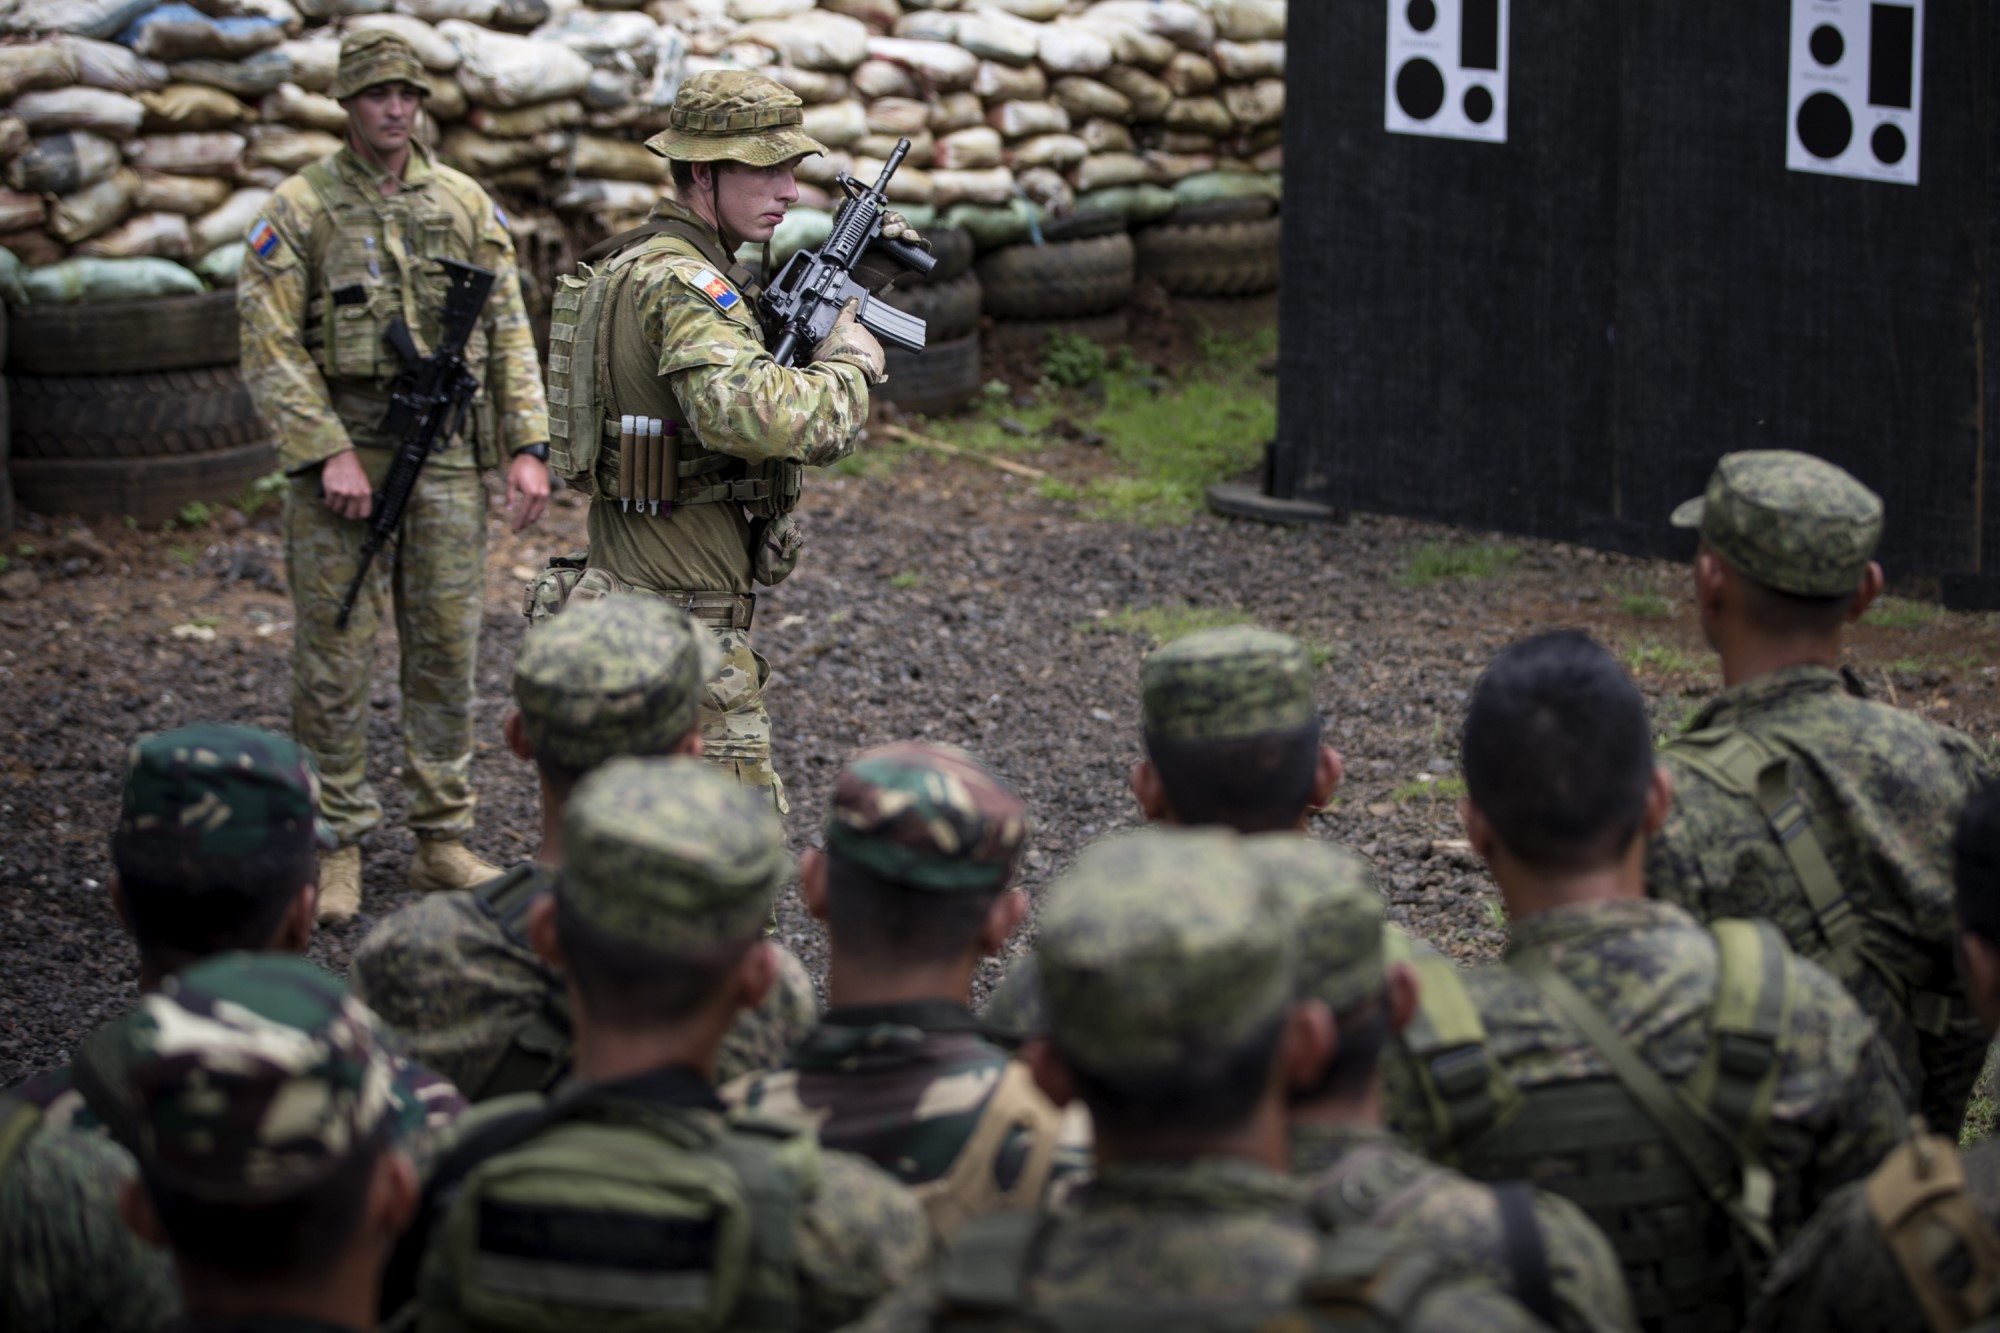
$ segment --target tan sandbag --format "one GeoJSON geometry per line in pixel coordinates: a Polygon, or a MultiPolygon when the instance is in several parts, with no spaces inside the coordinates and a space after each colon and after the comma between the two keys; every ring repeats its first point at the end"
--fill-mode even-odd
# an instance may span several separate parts
{"type": "Polygon", "coordinates": [[[831,150],[825,154],[807,156],[797,161],[794,166],[795,179],[823,187],[833,187],[839,175],[843,173],[852,174],[856,163],[854,157],[845,150],[828,145],[831,150]]]}
{"type": "Polygon", "coordinates": [[[1266,174],[1283,172],[1283,145],[1279,143],[1264,149],[1253,156],[1250,160],[1255,169],[1266,174]]]}
{"type": "Polygon", "coordinates": [[[38,194],[0,188],[0,233],[10,233],[43,225],[46,208],[44,197],[38,194]]]}
{"type": "Polygon", "coordinates": [[[988,123],[1009,140],[1040,134],[1068,132],[1072,127],[1068,112],[1051,102],[1023,102],[1015,101],[992,107],[988,113],[988,123]]]}
{"type": "Polygon", "coordinates": [[[279,50],[271,49],[239,60],[203,59],[174,62],[168,66],[171,79],[178,82],[206,85],[245,98],[253,98],[274,90],[283,83],[292,80],[293,72],[289,61],[279,50]]]}
{"type": "Polygon", "coordinates": [[[828,148],[845,148],[870,132],[867,113],[861,102],[851,100],[807,106],[802,112],[802,129],[828,148]]]}
{"type": "Polygon", "coordinates": [[[938,170],[930,173],[933,194],[932,201],[937,207],[944,208],[961,202],[990,205],[1003,204],[1013,196],[1015,185],[1013,173],[1005,167],[995,167],[989,169],[964,171],[938,170]]]}
{"type": "Polygon", "coordinates": [[[795,207],[829,212],[834,206],[832,192],[802,181],[795,180],[795,187],[800,194],[795,207]]]}
{"type": "Polygon", "coordinates": [[[866,109],[865,118],[868,129],[872,132],[882,134],[913,135],[928,128],[930,108],[927,103],[914,99],[884,98],[869,104],[866,109]]]}
{"type": "MultiPolygon", "coordinates": [[[[935,202],[933,172],[905,164],[892,179],[887,190],[887,196],[891,202],[908,205],[926,205],[935,202]]],[[[853,175],[870,184],[878,177],[885,163],[882,159],[866,158],[856,155],[853,175]]]]}
{"type": "Polygon", "coordinates": [[[24,93],[13,101],[8,113],[19,118],[34,135],[71,131],[87,131],[115,139],[128,138],[137,133],[145,114],[145,108],[133,97],[103,89],[76,86],[24,93]]]}
{"type": "Polygon", "coordinates": [[[234,23],[223,26],[203,16],[186,18],[163,16],[161,11],[142,19],[137,36],[132,40],[131,49],[141,57],[168,63],[199,59],[238,60],[277,46],[287,37],[279,24],[234,23]]]}
{"type": "Polygon", "coordinates": [[[1064,26],[1074,26],[1096,33],[1108,42],[1114,62],[1131,64],[1150,69],[1159,69],[1169,62],[1178,48],[1171,40],[1153,33],[1144,25],[1116,15],[1105,15],[1091,9],[1078,18],[1064,20],[1064,26]]]}
{"type": "Polygon", "coordinates": [[[1080,193],[1116,186],[1138,184],[1149,179],[1151,172],[1145,161],[1135,155],[1127,153],[1102,153],[1089,156],[1068,171],[1067,177],[1072,187],[1080,193]]]}
{"type": "Polygon", "coordinates": [[[1146,151],[1173,154],[1191,154],[1214,153],[1217,143],[1214,135],[1196,132],[1167,130],[1154,126],[1143,128],[1140,137],[1146,151]]]}
{"type": "Polygon", "coordinates": [[[67,253],[67,248],[50,236],[39,225],[33,229],[4,234],[0,234],[0,247],[10,252],[26,267],[43,267],[59,263],[67,253]]]}
{"type": "Polygon", "coordinates": [[[438,24],[438,29],[458,50],[462,59],[455,78],[471,100],[483,106],[507,108],[578,96],[587,85],[592,69],[588,61],[565,46],[491,31],[455,18],[438,24]]]}
{"type": "Polygon", "coordinates": [[[898,37],[948,42],[963,48],[979,58],[1015,66],[1026,66],[1036,59],[1041,34],[1045,25],[1025,21],[1003,13],[962,14],[931,11],[916,11],[905,15],[897,21],[892,34],[898,37]]]}
{"type": "Polygon", "coordinates": [[[1075,208],[1075,193],[1063,176],[1054,168],[1037,166],[1016,172],[1016,180],[1021,193],[1047,213],[1056,216],[1067,216],[1075,208]]]}
{"type": "Polygon", "coordinates": [[[998,131],[988,126],[981,125],[952,132],[935,139],[933,162],[937,168],[959,170],[983,169],[1001,165],[1002,155],[1002,140],[998,131]]]}
{"type": "Polygon", "coordinates": [[[1216,159],[1214,153],[1173,153],[1161,151],[1149,151],[1143,155],[1142,160],[1147,170],[1146,180],[1154,184],[1171,185],[1183,179],[1215,170],[1216,159]]]}
{"type": "Polygon", "coordinates": [[[970,52],[949,43],[919,39],[873,36],[866,43],[870,60],[887,62],[909,69],[930,91],[946,91],[970,87],[980,63],[970,52]]]}
{"type": "Polygon", "coordinates": [[[556,133],[531,139],[494,139],[464,126],[454,126],[443,134],[440,151],[451,163],[466,173],[482,180],[497,173],[521,166],[545,164],[564,150],[564,137],[556,133]]]}
{"type": "Polygon", "coordinates": [[[1202,56],[1183,51],[1176,54],[1159,76],[1177,97],[1188,97],[1207,93],[1219,83],[1219,75],[1214,63],[1202,56]]]}
{"type": "Polygon", "coordinates": [[[253,166],[267,166],[290,172],[294,172],[313,162],[337,152],[343,144],[340,138],[326,132],[275,125],[260,125],[249,128],[247,159],[253,166]]]}
{"type": "Polygon", "coordinates": [[[1131,105],[1130,118],[1135,124],[1155,121],[1165,114],[1175,95],[1173,89],[1160,78],[1131,66],[1115,66],[1102,77],[1105,83],[1129,99],[1131,105]]]}
{"type": "Polygon", "coordinates": [[[1282,124],[1272,124],[1261,127],[1239,137],[1240,143],[1238,150],[1244,156],[1252,157],[1282,143],[1284,138],[1282,124]]]}
{"type": "MultiPolygon", "coordinates": [[[[339,41],[323,35],[316,35],[309,39],[287,40],[276,49],[289,61],[292,72],[291,81],[312,92],[329,93],[337,72],[339,41]]],[[[433,91],[435,96],[436,86],[442,80],[433,80],[433,91]]]]}
{"type": "Polygon", "coordinates": [[[723,47],[718,54],[721,58],[721,67],[726,69],[743,68],[758,70],[777,64],[781,59],[780,52],[770,46],[755,41],[734,41],[723,47]]]}
{"type": "Polygon", "coordinates": [[[1016,142],[1007,149],[1004,155],[1005,164],[1017,172],[1032,167],[1052,167],[1060,170],[1080,162],[1089,155],[1089,148],[1080,137],[1065,132],[1035,136],[1016,142]]]}
{"type": "Polygon", "coordinates": [[[80,74],[78,59],[74,51],[54,41],[38,44],[0,47],[0,101],[11,101],[23,93],[36,90],[66,87],[77,82],[80,74]]]}
{"type": "Polygon", "coordinates": [[[164,211],[197,218],[217,208],[229,197],[231,190],[228,181],[212,178],[165,175],[142,171],[134,198],[134,209],[151,212],[164,211]]]}
{"type": "Polygon", "coordinates": [[[1207,134],[1218,137],[1230,133],[1235,127],[1235,122],[1221,99],[1213,96],[1177,98],[1169,107],[1161,122],[1168,129],[1207,134]]]}
{"type": "Polygon", "coordinates": [[[1047,97],[1048,79],[1046,74],[1039,66],[1031,65],[1017,68],[993,61],[984,61],[977,67],[971,90],[988,105],[1009,101],[1038,101],[1047,97]]]}
{"type": "Polygon", "coordinates": [[[434,122],[445,124],[461,121],[469,114],[470,103],[463,89],[453,80],[440,78],[432,80],[432,93],[424,101],[424,113],[434,122]]]}
{"type": "Polygon", "coordinates": [[[231,241],[243,238],[260,215],[271,195],[271,190],[262,188],[244,188],[232,192],[225,201],[196,221],[191,228],[194,254],[204,255],[231,241]]]}
{"type": "Polygon", "coordinates": [[[131,161],[135,167],[165,174],[205,176],[228,176],[244,154],[248,141],[243,135],[224,131],[151,134],[137,140],[131,161]]]}
{"type": "Polygon", "coordinates": [[[551,202],[558,210],[616,215],[648,213],[659,196],[658,186],[652,183],[594,178],[578,178],[568,182],[556,193],[551,202]]]}
{"type": "Polygon", "coordinates": [[[573,140],[573,156],[569,165],[576,175],[657,184],[667,178],[669,163],[638,143],[580,133],[573,140]]]}
{"type": "Polygon", "coordinates": [[[901,16],[902,10],[898,0],[819,0],[818,7],[829,12],[840,14],[865,22],[873,31],[886,32],[901,16]]]}
{"type": "Polygon", "coordinates": [[[124,159],[119,145],[101,136],[84,132],[71,132],[41,137],[32,141],[29,148],[8,163],[6,173],[8,184],[14,189],[42,193],[67,194],[96,183],[108,177],[124,159]]]}
{"type": "Polygon", "coordinates": [[[766,75],[795,93],[808,105],[835,102],[851,96],[852,86],[848,76],[837,72],[802,69],[784,65],[777,65],[764,70],[766,75]]]}
{"type": "Polygon", "coordinates": [[[912,134],[898,135],[871,133],[855,143],[852,148],[857,157],[884,160],[894,151],[898,143],[906,139],[911,144],[905,160],[905,167],[928,169],[934,165],[935,140],[928,129],[921,129],[912,134]]]}
{"type": "Polygon", "coordinates": [[[771,18],[782,18],[804,14],[814,9],[814,0],[727,0],[726,6],[729,17],[739,22],[746,22],[771,18]]]}
{"type": "Polygon", "coordinates": [[[869,29],[863,22],[836,13],[810,12],[786,18],[747,23],[737,34],[738,40],[758,43],[775,51],[784,62],[801,68],[846,71],[856,69],[868,56],[869,29]]]}
{"type": "Polygon", "coordinates": [[[90,87],[131,94],[158,88],[166,82],[167,70],[163,63],[143,58],[128,48],[116,43],[65,34],[52,40],[54,44],[70,52],[77,61],[77,83],[90,87]]]}
{"type": "Polygon", "coordinates": [[[1211,51],[1211,59],[1224,79],[1247,82],[1265,78],[1283,78],[1285,62],[1285,43],[1280,41],[1244,42],[1218,41],[1211,51]]]}
{"type": "Polygon", "coordinates": [[[1076,132],[1092,153],[1119,152],[1134,152],[1136,147],[1131,131],[1122,123],[1108,119],[1092,119],[1084,123],[1076,132]]]}
{"type": "Polygon", "coordinates": [[[121,168],[103,180],[76,192],[55,197],[49,210],[46,225],[51,235],[67,244],[73,245],[109,230],[127,215],[137,184],[136,172],[121,168]]]}
{"type": "Polygon", "coordinates": [[[1080,76],[1066,76],[1055,81],[1051,91],[1051,99],[1071,116],[1073,124],[1094,117],[1104,117],[1122,121],[1132,114],[1132,100],[1105,83],[1080,76]]]}
{"type": "MultiPolygon", "coordinates": [[[[1045,22],[1063,13],[1067,6],[1067,0],[968,0],[964,7],[973,10],[996,10],[1020,18],[1038,22],[1045,22]]],[[[947,4],[939,8],[949,8],[947,4]]]]}
{"type": "Polygon", "coordinates": [[[342,25],[343,31],[383,30],[400,37],[410,48],[427,70],[443,73],[454,71],[461,62],[460,53],[453,43],[428,22],[408,14],[396,13],[358,15],[345,20],[342,25]]]}
{"type": "Polygon", "coordinates": [[[1184,49],[1205,53],[1216,40],[1215,20],[1198,5],[1186,0],[1101,0],[1087,11],[1090,17],[1114,17],[1132,20],[1147,30],[1169,39],[1184,49]]]}
{"type": "Polygon", "coordinates": [[[347,129],[348,115],[338,102],[326,95],[309,91],[296,84],[285,83],[272,93],[266,94],[259,104],[259,113],[265,122],[280,123],[345,136],[347,129]]]}
{"type": "Polygon", "coordinates": [[[187,219],[180,215],[166,212],[137,213],[119,225],[77,246],[75,253],[87,257],[126,258],[152,256],[185,260],[191,253],[190,231],[187,219]]]}
{"type": "Polygon", "coordinates": [[[575,99],[561,99],[556,101],[509,109],[473,108],[467,116],[468,123],[479,132],[495,138],[526,138],[583,124],[585,114],[583,104],[575,99]]]}
{"type": "Polygon", "coordinates": [[[1281,121],[1285,102],[1285,81],[1281,78],[1266,78],[1253,83],[1226,86],[1222,92],[1223,103],[1235,123],[1242,128],[1258,128],[1281,121]]]}
{"type": "Polygon", "coordinates": [[[938,136],[965,129],[984,125],[985,106],[977,95],[969,91],[943,94],[932,106],[928,127],[938,136]]]}
{"type": "Polygon", "coordinates": [[[454,20],[480,25],[487,25],[491,23],[498,9],[498,0],[401,0],[399,7],[402,11],[427,23],[437,25],[454,20]]]}
{"type": "Polygon", "coordinates": [[[1102,32],[1079,24],[1050,24],[1039,34],[1037,56],[1039,63],[1052,74],[1096,74],[1107,70],[1114,62],[1113,45],[1102,32]]]}
{"type": "Polygon", "coordinates": [[[850,77],[855,95],[863,99],[870,100],[886,97],[916,98],[920,92],[916,76],[906,67],[888,61],[871,59],[855,68],[850,77]]]}
{"type": "Polygon", "coordinates": [[[1218,37],[1237,42],[1284,39],[1286,16],[1286,0],[1212,0],[1208,6],[1216,22],[1218,37]]]}
{"type": "Polygon", "coordinates": [[[31,144],[31,138],[25,125],[17,118],[10,115],[0,115],[0,162],[10,161],[27,151],[31,144]]]}
{"type": "Polygon", "coordinates": [[[239,165],[234,175],[235,182],[245,187],[273,190],[293,173],[274,167],[250,164],[246,162],[239,165]]]}
{"type": "Polygon", "coordinates": [[[170,84],[159,90],[138,94],[145,113],[142,129],[149,134],[228,129],[253,118],[251,110],[235,97],[219,89],[193,84],[170,84]]]}

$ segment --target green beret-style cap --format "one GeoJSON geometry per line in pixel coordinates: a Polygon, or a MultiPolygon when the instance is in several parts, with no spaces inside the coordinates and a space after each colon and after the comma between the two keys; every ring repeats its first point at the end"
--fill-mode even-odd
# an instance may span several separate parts
{"type": "Polygon", "coordinates": [[[1265,871],[1289,915],[1298,950],[1297,992],[1300,997],[1323,1000],[1337,1015],[1381,994],[1385,983],[1383,948],[1384,904],[1370,862],[1344,847],[1291,833],[1271,833],[1246,839],[1247,854],[1265,871]]]}
{"type": "Polygon", "coordinates": [[[1685,502],[1674,510],[1670,522],[1680,528],[1697,528],[1709,549],[1750,579],[1777,590],[1803,596],[1830,597],[1855,593],[1879,544],[1885,515],[1881,498],[1846,471],[1821,459],[1795,451],[1767,450],[1728,454],[1717,464],[1703,496],[1685,502]]]}
{"type": "Polygon", "coordinates": [[[849,761],[837,778],[826,824],[828,850],[898,886],[938,892],[992,892],[1007,886],[1028,834],[1028,809],[1012,787],[972,754],[955,746],[907,742],[867,750],[849,761]]]}
{"type": "Polygon", "coordinates": [[[1288,636],[1259,628],[1237,627],[1193,633],[1167,644],[1147,657],[1141,675],[1143,729],[1148,736],[1170,741],[1208,741],[1237,739],[1301,727],[1317,719],[1311,660],[1302,644],[1288,636]]]}

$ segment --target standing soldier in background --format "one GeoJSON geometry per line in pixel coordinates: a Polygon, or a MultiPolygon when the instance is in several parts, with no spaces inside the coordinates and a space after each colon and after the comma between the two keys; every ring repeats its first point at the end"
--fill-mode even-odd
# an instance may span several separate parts
{"type": "Polygon", "coordinates": [[[1956,814],[1989,769],[1970,737],[1867,698],[1855,678],[1839,669],[1843,627],[1864,612],[1883,586],[1882,568],[1872,560],[1885,517],[1880,499],[1846,472],[1820,459],[1790,451],[1753,451],[1722,458],[1703,496],[1679,506],[1672,522],[1701,532],[1694,584],[1703,631],[1720,657],[1724,686],[1662,755],[1675,787],[1671,816],[1647,848],[1648,891],[1706,921],[1726,917],[1768,918],[1797,950],[1837,975],[1873,1020],[1932,1127],[1955,1137],[1985,1057],[1986,1041],[1968,1005],[1954,957],[1950,840],[1956,814]]]}
{"type": "Polygon", "coordinates": [[[420,890],[468,888],[499,873],[464,847],[476,801],[470,785],[473,678],[481,616],[486,497],[479,470],[506,464],[509,508],[517,530],[540,518],[548,496],[546,407],[505,217],[472,179],[439,163],[412,137],[427,87],[420,62],[401,39],[376,30],[346,36],[332,93],[350,115],[347,146],[282,182],[249,232],[240,295],[244,378],[278,444],[285,473],[287,574],[294,604],[293,731],[318,762],[324,785],[324,812],[341,842],[320,868],[320,921],[350,920],[360,906],[360,838],[381,823],[381,806],[366,776],[366,706],[376,630],[392,583],[400,648],[409,826],[419,839],[409,881],[420,890]],[[387,471],[396,442],[380,432],[400,363],[383,334],[400,319],[426,354],[436,343],[444,278],[432,262],[440,257],[472,263],[496,273],[492,296],[465,353],[484,383],[460,435],[427,462],[405,514],[394,559],[373,565],[348,632],[334,628],[342,593],[355,571],[375,488],[387,471]]]}
{"type": "MultiPolygon", "coordinates": [[[[725,661],[703,704],[704,756],[750,786],[765,788],[780,813],[790,808],[770,758],[770,720],[762,699],[769,666],[750,646],[755,582],[771,586],[787,576],[800,557],[804,535],[792,517],[804,466],[825,466],[849,454],[868,412],[869,387],[883,380],[884,351],[848,310],[802,368],[782,367],[769,355],[755,309],[759,288],[732,256],[743,243],[767,242],[798,194],[792,166],[825,148],[803,131],[801,99],[772,80],[743,71],[700,72],[680,85],[667,128],[646,145],[671,161],[677,202],[662,199],[645,225],[587,253],[584,278],[564,278],[553,298],[550,390],[554,467],[590,492],[588,568],[572,558],[552,566],[530,586],[526,610],[533,621],[559,610],[566,597],[632,590],[663,596],[710,626],[721,638],[725,661]],[[636,464],[661,471],[664,499],[632,505],[621,499],[621,477],[636,464]],[[621,441],[621,419],[634,416],[664,423],[647,463],[621,441]]],[[[892,213],[883,237],[923,243],[892,213]]]]}

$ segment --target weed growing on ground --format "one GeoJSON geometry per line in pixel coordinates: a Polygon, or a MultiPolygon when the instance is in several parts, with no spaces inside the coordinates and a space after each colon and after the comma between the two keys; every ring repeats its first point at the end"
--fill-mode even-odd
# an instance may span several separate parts
{"type": "Polygon", "coordinates": [[[1674,646],[1651,640],[1632,640],[1627,642],[1620,656],[1627,669],[1636,674],[1644,669],[1665,673],[1689,673],[1698,669],[1698,662],[1674,646]]]}
{"type": "Polygon", "coordinates": [[[1488,923],[1497,930],[1505,931],[1508,927],[1508,920],[1504,906],[1498,898],[1488,897],[1484,902],[1488,923]]]}
{"type": "Polygon", "coordinates": [[[893,575],[889,580],[890,586],[898,590],[907,590],[915,587],[922,582],[922,575],[915,570],[903,570],[893,575]]]}
{"type": "Polygon", "coordinates": [[[2000,1118],[2000,1107],[1995,1104],[1995,1083],[1996,1069],[1991,1054],[1975,1087],[1960,1134],[1961,1147],[1970,1147],[1991,1137],[2000,1118]]]}
{"type": "Polygon", "coordinates": [[[1617,595],[1616,605],[1621,612],[1635,618],[1647,620],[1669,620],[1673,614],[1673,601],[1660,593],[1641,590],[1630,590],[1617,595]]]}
{"type": "Polygon", "coordinates": [[[1521,554],[1518,548],[1487,543],[1467,544],[1432,542],[1421,546],[1411,553],[1395,579],[1404,587],[1425,587],[1445,579],[1480,580],[1492,577],[1516,562],[1521,554]]]}
{"type": "Polygon", "coordinates": [[[197,500],[184,505],[177,514],[173,525],[186,530],[206,528],[213,519],[213,511],[207,503],[197,500]]]}
{"type": "Polygon", "coordinates": [[[1445,800],[1455,801],[1467,794],[1463,778],[1455,775],[1440,777],[1424,774],[1401,785],[1390,793],[1390,800],[1400,804],[1422,799],[1434,801],[1445,800]]]}
{"type": "Polygon", "coordinates": [[[184,566],[192,566],[198,558],[198,551],[193,547],[182,544],[176,544],[169,547],[168,554],[175,562],[184,566]]]}
{"type": "Polygon", "coordinates": [[[1075,332],[1057,332],[1050,335],[1042,351],[1040,362],[1044,378],[1057,388],[1080,389],[1103,379],[1111,363],[1105,348],[1100,343],[1075,332]]]}
{"type": "Polygon", "coordinates": [[[1881,597],[1861,618],[1861,624],[1894,629],[1910,629],[1926,626],[1943,617],[1945,613],[1941,607],[1918,601],[1896,597],[1881,597]]]}
{"type": "Polygon", "coordinates": [[[1081,623],[1077,628],[1085,632],[1113,632],[1139,635],[1163,644],[1199,631],[1253,623],[1252,617],[1241,611],[1225,608],[1197,607],[1176,603],[1163,606],[1126,608],[1099,619],[1081,623]]]}
{"type": "Polygon", "coordinates": [[[247,517],[254,517],[267,504],[282,499],[285,487],[285,475],[281,469],[276,469],[250,483],[239,495],[227,502],[247,517]]]}

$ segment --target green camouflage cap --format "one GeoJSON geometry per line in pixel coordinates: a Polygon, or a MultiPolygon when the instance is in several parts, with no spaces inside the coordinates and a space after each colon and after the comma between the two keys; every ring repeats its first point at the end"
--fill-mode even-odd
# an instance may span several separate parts
{"type": "Polygon", "coordinates": [[[514,668],[514,693],[528,741],[536,756],[575,772],[585,772],[616,756],[664,754],[693,731],[705,687],[721,668],[722,654],[715,636],[680,610],[652,596],[617,595],[574,603],[528,635],[514,668]]]}
{"type": "Polygon", "coordinates": [[[1090,1075],[1141,1077],[1233,1051],[1279,1016],[1291,998],[1294,952],[1289,921],[1272,896],[1267,877],[1247,853],[1244,840],[1227,830],[1154,827],[1100,841],[1084,851],[1056,887],[1039,921],[1037,953],[1050,1036],[1065,1058],[1090,1075]]]}
{"type": "Polygon", "coordinates": [[[341,41],[336,75],[330,95],[338,102],[372,87],[391,82],[403,82],[413,85],[422,96],[429,96],[431,91],[423,65],[407,42],[400,36],[382,29],[367,29],[348,33],[341,41]]]}
{"type": "Polygon", "coordinates": [[[618,758],[600,766],[581,782],[564,807],[565,855],[557,893],[567,907],[589,923],[632,944],[670,953],[690,953],[747,939],[767,920],[777,888],[792,871],[783,832],[767,795],[760,795],[697,758],[618,758]]]}
{"type": "Polygon", "coordinates": [[[1272,833],[1246,839],[1246,851],[1267,876],[1288,912],[1298,951],[1296,986],[1298,997],[1322,1000],[1338,1015],[1381,994],[1385,984],[1383,947],[1384,907],[1370,862],[1346,848],[1294,834],[1272,833]]]}
{"type": "Polygon", "coordinates": [[[1010,785],[969,752],[954,746],[905,742],[868,750],[849,761],[837,778],[825,828],[829,850],[893,883],[915,889],[951,893],[1001,890],[1010,882],[1028,833],[1027,807],[1010,785]]]}
{"type": "Polygon", "coordinates": [[[1802,596],[1836,596],[1855,593],[1880,540],[1884,517],[1882,499],[1846,471],[1812,455],[1792,451],[1767,450],[1732,453],[1720,459],[1703,496],[1682,503],[1670,516],[1673,526],[1699,529],[1702,543],[1742,574],[1773,589],[1802,596]]]}
{"type": "Polygon", "coordinates": [[[294,741],[262,729],[220,724],[197,724],[139,738],[128,753],[117,835],[122,844],[170,844],[189,860],[238,859],[268,850],[308,849],[315,845],[331,850],[339,844],[330,826],[320,816],[320,780],[312,756],[294,741]]]}
{"type": "Polygon", "coordinates": [[[206,959],[168,979],[159,992],[145,996],[131,1014],[92,1037],[79,1064],[79,1081],[104,1092],[90,1100],[116,1135],[156,1174],[178,1188],[213,1202],[272,1202],[301,1192],[335,1174],[363,1148],[393,1141],[424,1122],[426,1107],[398,1082],[395,1057],[373,1014],[336,979],[295,955],[232,953],[206,959]]]}
{"type": "Polygon", "coordinates": [[[665,159],[691,162],[734,161],[757,167],[770,167],[808,154],[825,154],[826,148],[803,130],[803,103],[797,94],[765,76],[738,69],[699,72],[681,83],[669,114],[669,127],[647,140],[645,146],[665,159]]]}
{"type": "Polygon", "coordinates": [[[1302,644],[1289,636],[1253,627],[1235,627],[1191,633],[1155,651],[1144,661],[1141,680],[1143,725],[1146,735],[1170,741],[1209,741],[1237,739],[1300,727],[1317,719],[1312,663],[1302,644]]]}

